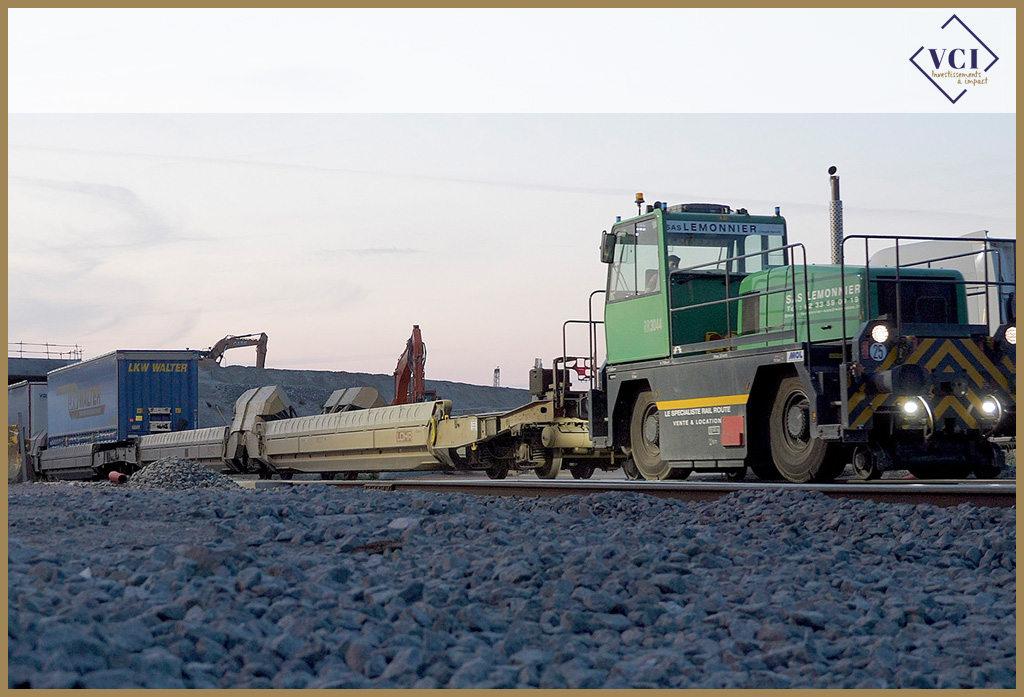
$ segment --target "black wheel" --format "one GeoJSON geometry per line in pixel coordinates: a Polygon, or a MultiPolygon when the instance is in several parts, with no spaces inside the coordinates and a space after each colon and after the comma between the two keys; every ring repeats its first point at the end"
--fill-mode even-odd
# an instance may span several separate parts
{"type": "Polygon", "coordinates": [[[336,478],[336,473],[332,472],[320,472],[319,476],[321,480],[332,480],[336,478]]]}
{"type": "Polygon", "coordinates": [[[1002,448],[995,444],[987,443],[985,448],[979,448],[983,453],[987,448],[988,452],[974,465],[973,470],[974,476],[979,479],[996,479],[1005,465],[1005,455],[1002,448]]]}
{"type": "Polygon", "coordinates": [[[622,464],[622,470],[627,480],[639,480],[643,478],[636,466],[632,456],[629,456],[622,464]]]}
{"type": "Polygon", "coordinates": [[[358,479],[359,473],[357,472],[344,472],[339,474],[342,480],[351,481],[358,479]]]}
{"type": "Polygon", "coordinates": [[[672,468],[660,457],[660,429],[657,404],[651,392],[647,391],[639,394],[633,409],[630,430],[630,441],[633,459],[639,473],[647,480],[664,480],[672,474],[672,468]]]}
{"type": "Polygon", "coordinates": [[[493,480],[497,480],[506,479],[509,469],[507,465],[495,464],[488,468],[486,471],[488,477],[493,480]]]}
{"type": "Polygon", "coordinates": [[[844,465],[829,444],[811,435],[810,401],[798,377],[787,377],[780,382],[769,418],[769,438],[772,460],[776,469],[786,480],[796,483],[832,481],[841,472],[844,465]]]}
{"type": "Polygon", "coordinates": [[[746,477],[747,471],[747,467],[745,466],[738,469],[727,470],[724,474],[727,481],[734,481],[732,482],[743,481],[746,477]]]}
{"type": "Polygon", "coordinates": [[[863,480],[872,480],[881,478],[882,473],[876,459],[869,449],[861,447],[854,452],[852,463],[852,468],[857,477],[863,480]]]}
{"type": "Polygon", "coordinates": [[[294,474],[293,472],[279,472],[279,476],[281,480],[287,481],[292,479],[294,474]]]}
{"type": "Polygon", "coordinates": [[[556,479],[561,469],[561,457],[554,457],[548,454],[543,464],[535,469],[536,477],[543,479],[556,479]]]}
{"type": "Polygon", "coordinates": [[[569,466],[570,473],[574,479],[588,479],[592,477],[595,471],[595,467],[593,464],[585,463],[574,463],[569,466]]]}

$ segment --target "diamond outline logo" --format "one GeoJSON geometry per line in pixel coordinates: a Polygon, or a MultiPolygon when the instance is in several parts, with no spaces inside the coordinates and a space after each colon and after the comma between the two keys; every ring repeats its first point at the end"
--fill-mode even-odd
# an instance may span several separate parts
{"type": "MultiPolygon", "coordinates": [[[[951,103],[955,104],[967,91],[966,87],[954,98],[939,85],[926,70],[922,68],[915,60],[920,53],[926,49],[923,45],[908,59],[951,103]]],[[[994,58],[989,65],[984,68],[982,72],[987,72],[999,59],[997,55],[954,13],[940,28],[944,30],[954,19],[994,58]]]]}

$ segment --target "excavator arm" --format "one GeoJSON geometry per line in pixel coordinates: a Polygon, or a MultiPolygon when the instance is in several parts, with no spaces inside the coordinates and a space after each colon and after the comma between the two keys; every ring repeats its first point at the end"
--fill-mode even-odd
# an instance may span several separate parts
{"type": "Polygon", "coordinates": [[[254,334],[243,335],[228,335],[218,341],[208,350],[200,352],[200,361],[206,363],[213,363],[220,364],[227,349],[256,346],[256,367],[261,369],[265,367],[267,351],[268,337],[266,333],[254,334]]]}
{"type": "Polygon", "coordinates": [[[436,399],[436,392],[426,390],[425,381],[426,347],[422,340],[421,333],[418,325],[414,325],[411,336],[407,341],[406,349],[399,358],[394,374],[395,384],[395,397],[392,405],[416,403],[436,399]]]}

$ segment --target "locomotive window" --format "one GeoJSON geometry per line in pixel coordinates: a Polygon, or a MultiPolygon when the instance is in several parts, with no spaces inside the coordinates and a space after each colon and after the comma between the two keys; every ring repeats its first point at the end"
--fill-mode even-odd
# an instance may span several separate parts
{"type": "MultiPolygon", "coordinates": [[[[956,292],[957,284],[953,281],[904,279],[900,280],[900,308],[902,315],[896,319],[902,323],[926,323],[953,324],[958,322],[956,292]]],[[[896,298],[896,280],[878,280],[877,286],[879,314],[888,314],[893,317],[897,317],[896,298]]]]}
{"type": "Polygon", "coordinates": [[[716,270],[725,271],[727,266],[730,273],[748,273],[786,264],[785,250],[778,249],[785,244],[782,234],[755,234],[751,235],[720,233],[673,233],[666,236],[669,253],[681,257],[680,268],[686,268],[701,265],[701,270],[716,270]],[[741,257],[749,254],[757,254],[741,259],[735,259],[727,264],[724,261],[732,257],[741,257]]]}
{"type": "Polygon", "coordinates": [[[661,289],[661,268],[658,241],[657,220],[648,219],[615,228],[612,232],[616,235],[615,256],[609,270],[607,293],[610,302],[659,293],[661,289]]]}

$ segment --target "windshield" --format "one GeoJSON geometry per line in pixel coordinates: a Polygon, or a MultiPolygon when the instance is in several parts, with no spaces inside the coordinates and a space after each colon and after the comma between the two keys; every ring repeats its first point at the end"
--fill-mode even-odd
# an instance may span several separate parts
{"type": "Polygon", "coordinates": [[[725,264],[719,263],[731,257],[752,256],[732,262],[727,270],[731,273],[748,273],[786,264],[785,250],[778,249],[784,245],[783,234],[749,234],[669,233],[666,237],[668,254],[680,257],[679,268],[683,269],[707,263],[701,270],[726,270],[725,264]]]}

